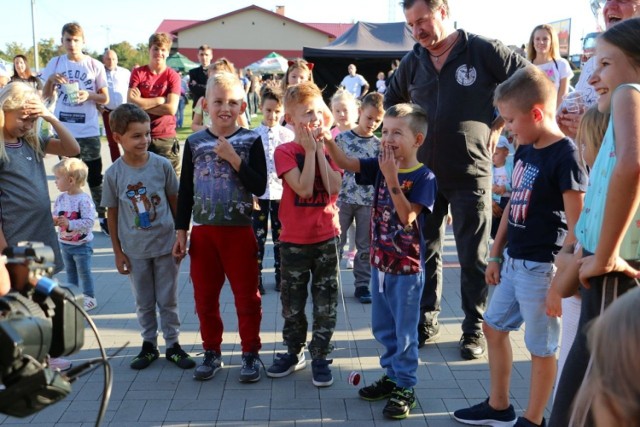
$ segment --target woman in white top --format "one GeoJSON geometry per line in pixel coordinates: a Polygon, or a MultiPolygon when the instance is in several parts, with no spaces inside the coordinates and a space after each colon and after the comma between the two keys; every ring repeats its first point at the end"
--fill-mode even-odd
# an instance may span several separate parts
{"type": "Polygon", "coordinates": [[[558,36],[554,28],[547,24],[542,24],[535,27],[531,34],[527,49],[527,57],[532,63],[545,72],[545,73],[555,85],[558,92],[557,105],[560,105],[569,88],[569,81],[573,76],[573,72],[568,61],[560,57],[558,36]]]}

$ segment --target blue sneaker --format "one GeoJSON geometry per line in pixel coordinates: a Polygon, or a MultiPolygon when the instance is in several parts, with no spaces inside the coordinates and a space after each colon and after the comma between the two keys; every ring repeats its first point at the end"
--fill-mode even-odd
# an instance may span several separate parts
{"type": "Polygon", "coordinates": [[[506,410],[496,410],[489,405],[488,399],[469,408],[458,410],[453,413],[454,418],[459,422],[470,425],[478,425],[496,427],[512,427],[516,421],[516,415],[512,404],[506,410]]]}
{"type": "Polygon", "coordinates": [[[328,365],[332,364],[333,360],[321,359],[313,359],[312,362],[312,380],[313,384],[317,387],[327,387],[333,385],[333,379],[331,371],[328,365]]]}
{"type": "Polygon", "coordinates": [[[268,377],[279,378],[287,376],[295,371],[296,371],[306,368],[306,362],[304,352],[301,351],[298,355],[290,353],[277,353],[273,363],[266,371],[268,377]]]}

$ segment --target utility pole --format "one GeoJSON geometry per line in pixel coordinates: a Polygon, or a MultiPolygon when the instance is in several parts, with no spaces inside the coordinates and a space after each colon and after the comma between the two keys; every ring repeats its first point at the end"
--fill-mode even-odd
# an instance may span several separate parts
{"type": "Polygon", "coordinates": [[[101,25],[101,27],[105,29],[106,33],[107,41],[107,49],[110,49],[111,47],[110,42],[110,38],[111,26],[109,25],[101,25]]]}
{"type": "Polygon", "coordinates": [[[32,34],[34,54],[34,62],[35,70],[39,72],[39,58],[38,45],[36,37],[35,11],[35,0],[31,0],[31,7],[32,29],[32,34]]]}

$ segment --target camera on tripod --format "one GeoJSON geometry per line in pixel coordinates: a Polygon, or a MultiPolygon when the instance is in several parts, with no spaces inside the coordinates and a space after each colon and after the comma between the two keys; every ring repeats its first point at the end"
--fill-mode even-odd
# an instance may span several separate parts
{"type": "Polygon", "coordinates": [[[3,250],[11,283],[11,291],[0,299],[0,413],[20,417],[28,416],[67,396],[71,390],[70,382],[61,373],[47,368],[47,356],[58,357],[73,354],[82,348],[84,341],[84,317],[77,308],[82,306],[82,294],[76,286],[60,285],[52,279],[54,255],[52,249],[40,243],[26,242],[3,250]]]}

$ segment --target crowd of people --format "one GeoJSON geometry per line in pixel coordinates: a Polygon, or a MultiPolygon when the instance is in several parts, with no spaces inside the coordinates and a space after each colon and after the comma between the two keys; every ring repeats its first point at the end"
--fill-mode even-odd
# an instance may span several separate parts
{"type": "MultiPolygon", "coordinates": [[[[55,249],[56,273],[65,268],[68,282],[81,287],[86,311],[98,307],[91,270],[94,220],[111,239],[117,271],[130,277],[142,342],[140,353],[130,362],[131,369],[146,369],[159,357],[158,326],[163,332],[166,358],[181,369],[193,369],[194,380],[211,380],[224,365],[221,349],[223,326],[219,298],[226,279],[235,298],[242,352],[241,383],[261,380],[261,299],[267,288],[262,272],[268,234],[274,243],[275,290],[281,293],[284,351],[265,369],[267,377],[280,378],[306,368],[305,346],[310,356],[313,386],[332,386],[332,338],[337,322],[340,264],[345,249],[355,277],[354,298],[372,306],[371,332],[382,347],[381,378],[357,391],[364,401],[387,400],[382,413],[390,419],[405,419],[415,407],[419,348],[439,340],[443,278],[443,244],[446,225],[452,226],[460,264],[460,289],[463,317],[459,348],[461,359],[489,358],[490,394],[484,402],[452,413],[458,422],[474,425],[553,426],[638,426],[640,391],[628,372],[639,366],[635,357],[640,243],[640,1],[606,0],[603,11],[607,30],[599,37],[595,56],[584,66],[575,93],[568,93],[572,69],[559,54],[556,30],[545,24],[532,29],[526,58],[496,41],[454,27],[447,0],[405,0],[400,4],[417,45],[371,86],[352,63],[328,107],[313,80],[314,65],[302,59],[291,60],[282,79],[264,81],[215,55],[210,45],[198,49],[199,67],[190,70],[186,85],[193,104],[192,132],[181,151],[176,131],[185,81],[165,63],[173,42],[168,34],[156,33],[149,38],[149,63],[129,71],[119,66],[116,52],[106,49],[102,63],[83,53],[84,31],[78,23],[65,24],[60,34],[64,54],[51,59],[38,79],[30,70],[26,56],[14,57],[14,76],[0,92],[0,217],[2,249],[22,241],[41,241],[55,249]],[[199,365],[179,344],[178,273],[183,258],[188,255],[204,355],[199,365]],[[525,345],[531,356],[531,377],[527,408],[518,416],[509,400],[512,356],[509,334],[525,325],[525,345]],[[55,154],[62,158],[52,171],[60,194],[51,208],[43,155],[55,154]],[[112,162],[103,178],[99,121],[102,116],[112,162]],[[305,307],[310,293],[313,309],[310,341],[305,307]],[[556,385],[549,424],[543,414],[556,385]],[[263,121],[253,130],[248,124],[260,111],[263,121]]],[[[67,369],[65,359],[50,359],[51,368],[67,369]]],[[[3,275],[0,291],[8,291],[3,275]]]]}

